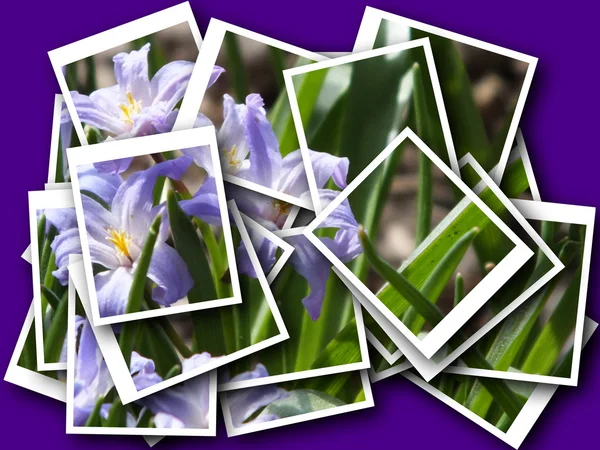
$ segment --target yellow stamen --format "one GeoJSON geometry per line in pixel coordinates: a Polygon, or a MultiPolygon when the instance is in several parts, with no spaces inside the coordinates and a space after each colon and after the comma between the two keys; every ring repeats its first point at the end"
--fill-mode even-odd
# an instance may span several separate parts
{"type": "Polygon", "coordinates": [[[279,215],[283,214],[288,215],[292,206],[291,204],[280,200],[275,199],[272,203],[274,208],[279,211],[279,215]]]}
{"type": "Polygon", "coordinates": [[[123,121],[133,125],[133,120],[132,116],[141,112],[142,106],[142,102],[135,100],[131,92],[127,91],[126,94],[127,100],[127,104],[120,104],[119,107],[122,112],[123,116],[123,121]]]}
{"type": "Polygon", "coordinates": [[[112,243],[115,247],[119,255],[123,255],[130,259],[132,258],[129,252],[128,247],[131,242],[131,238],[126,231],[118,231],[113,228],[109,229],[110,237],[105,238],[112,243]]]}
{"type": "Polygon", "coordinates": [[[236,167],[236,168],[240,166],[242,161],[236,158],[237,156],[237,147],[234,145],[231,150],[227,151],[228,150],[223,149],[224,154],[230,166],[236,167]]]}

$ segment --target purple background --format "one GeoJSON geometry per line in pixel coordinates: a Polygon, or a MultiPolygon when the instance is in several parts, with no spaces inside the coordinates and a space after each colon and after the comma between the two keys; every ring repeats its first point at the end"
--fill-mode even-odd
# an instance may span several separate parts
{"type": "MultiPolygon", "coordinates": [[[[598,74],[600,65],[597,53],[597,14],[589,7],[571,1],[567,8],[539,7],[520,0],[506,0],[501,2],[424,0],[411,2],[369,1],[369,5],[538,57],[539,62],[521,124],[543,200],[594,206],[600,205],[598,193],[598,74]]],[[[47,51],[157,11],[179,2],[148,0],[103,0],[92,10],[85,1],[39,2],[38,6],[23,0],[4,5],[2,28],[2,78],[5,128],[1,151],[7,204],[1,226],[4,319],[0,332],[0,372],[7,367],[32,295],[30,266],[18,258],[29,242],[27,203],[27,191],[43,189],[47,171],[54,94],[60,92],[47,55],[47,51]]],[[[460,446],[465,449],[506,449],[507,445],[425,392],[398,376],[374,385],[375,408],[228,440],[220,423],[218,438],[169,438],[157,448],[210,448],[247,449],[257,447],[279,449],[363,448],[370,445],[431,449],[460,446]]],[[[202,34],[212,16],[314,51],[351,51],[367,1],[352,0],[329,2],[321,0],[284,1],[191,0],[202,34]]],[[[0,390],[2,424],[7,447],[37,448],[47,446],[67,449],[148,448],[140,437],[93,437],[66,435],[63,404],[1,381],[0,390]]],[[[579,388],[561,387],[521,448],[587,448],[599,436],[600,396],[600,358],[597,354],[600,340],[595,336],[584,351],[579,388]]],[[[599,284],[596,279],[600,249],[594,246],[588,301],[588,315],[600,321],[599,284]]]]}

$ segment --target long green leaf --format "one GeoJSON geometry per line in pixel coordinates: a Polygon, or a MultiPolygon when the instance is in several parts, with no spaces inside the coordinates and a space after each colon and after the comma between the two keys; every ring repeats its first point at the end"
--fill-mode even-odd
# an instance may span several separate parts
{"type": "Polygon", "coordinates": [[[137,266],[135,271],[126,309],[125,313],[131,313],[140,311],[142,306],[147,279],[147,275],[158,234],[162,218],[162,214],[158,214],[154,220],[145,239],[140,256],[137,261],[137,266]]]}
{"type": "Polygon", "coordinates": [[[61,352],[63,347],[67,331],[68,314],[68,300],[66,294],[61,300],[53,315],[52,319],[44,340],[44,349],[45,361],[49,363],[59,362],[61,352]]]}

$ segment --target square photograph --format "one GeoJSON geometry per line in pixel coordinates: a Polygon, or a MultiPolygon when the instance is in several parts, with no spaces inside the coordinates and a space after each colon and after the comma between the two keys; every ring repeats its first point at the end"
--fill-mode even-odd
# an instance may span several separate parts
{"type": "Polygon", "coordinates": [[[451,337],[533,256],[533,252],[513,230],[502,221],[500,214],[507,208],[499,200],[488,206],[484,200],[487,192],[475,193],[428,148],[410,129],[406,129],[384,150],[341,192],[324,190],[321,196],[327,202],[324,211],[305,229],[305,234],[359,292],[354,293],[371,315],[378,311],[428,359],[446,344],[451,337]],[[345,243],[352,242],[359,256],[353,260],[344,256],[343,248],[324,244],[317,237],[338,227],[341,220],[350,221],[352,217],[353,227],[345,226],[336,232],[336,239],[345,243]],[[440,301],[441,310],[436,304],[443,295],[448,300],[459,285],[460,301],[440,301]],[[365,185],[371,188],[366,191],[372,196],[365,215],[355,213],[365,209],[365,185]],[[413,217],[407,228],[398,224],[406,217],[413,217]]]}
{"type": "Polygon", "coordinates": [[[48,53],[68,110],[63,112],[61,122],[68,123],[71,119],[79,142],[83,145],[98,143],[108,139],[123,139],[171,131],[179,110],[179,105],[186,92],[187,86],[202,40],[189,3],[186,2],[54,50],[48,53]]]}
{"type": "Polygon", "coordinates": [[[353,51],[358,52],[426,38],[430,41],[437,74],[453,140],[457,150],[456,158],[461,159],[466,153],[471,153],[478,163],[488,172],[497,165],[496,171],[492,176],[497,184],[502,179],[515,138],[537,63],[537,58],[518,52],[367,6],[357,35],[353,51]]]}
{"type": "Polygon", "coordinates": [[[222,179],[218,170],[215,178],[194,163],[188,153],[198,148],[218,163],[214,131],[211,127],[120,141],[115,141],[69,149],[68,155],[81,241],[95,326],[229,305],[241,302],[234,245],[222,179]],[[90,172],[103,183],[110,179],[110,193],[104,199],[89,189],[85,182],[90,172]],[[126,165],[126,172],[109,170],[126,165]]]}
{"type": "MultiPolygon", "coordinates": [[[[279,201],[284,205],[295,205],[309,209],[313,208],[310,196],[302,196],[309,190],[304,169],[304,162],[294,127],[289,102],[282,75],[283,70],[325,60],[325,57],[226,23],[215,19],[211,19],[196,67],[189,83],[189,93],[183,101],[174,129],[178,130],[209,125],[214,125],[217,130],[217,139],[223,174],[225,181],[261,193],[279,201]]],[[[327,154],[323,154],[324,161],[331,166],[328,178],[332,177],[336,167],[345,164],[340,158],[327,154]]],[[[313,99],[304,106],[311,109],[315,106],[313,99]]],[[[315,88],[319,88],[322,80],[316,80],[315,88]]],[[[204,164],[198,157],[197,164],[204,164]]]]}

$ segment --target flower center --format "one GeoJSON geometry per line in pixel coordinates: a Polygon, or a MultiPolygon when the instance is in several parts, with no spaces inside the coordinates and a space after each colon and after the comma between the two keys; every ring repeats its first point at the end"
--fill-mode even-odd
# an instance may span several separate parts
{"type": "Polygon", "coordinates": [[[106,239],[114,245],[117,252],[120,256],[125,256],[131,260],[132,258],[130,254],[128,246],[131,242],[131,238],[129,234],[125,231],[120,230],[118,231],[113,228],[108,230],[110,235],[106,239]]]}
{"type": "Polygon", "coordinates": [[[131,92],[127,91],[126,94],[127,99],[127,103],[118,105],[122,113],[123,117],[122,118],[125,123],[133,124],[133,118],[132,120],[133,115],[140,114],[142,107],[142,102],[135,100],[131,92]]]}
{"type": "Polygon", "coordinates": [[[276,199],[272,201],[272,203],[273,207],[278,211],[278,215],[283,215],[281,214],[288,215],[292,206],[291,204],[277,199],[276,199]]]}
{"type": "Polygon", "coordinates": [[[241,165],[241,160],[237,159],[237,146],[234,145],[229,151],[225,150],[223,150],[223,152],[230,166],[237,168],[241,165]]]}

